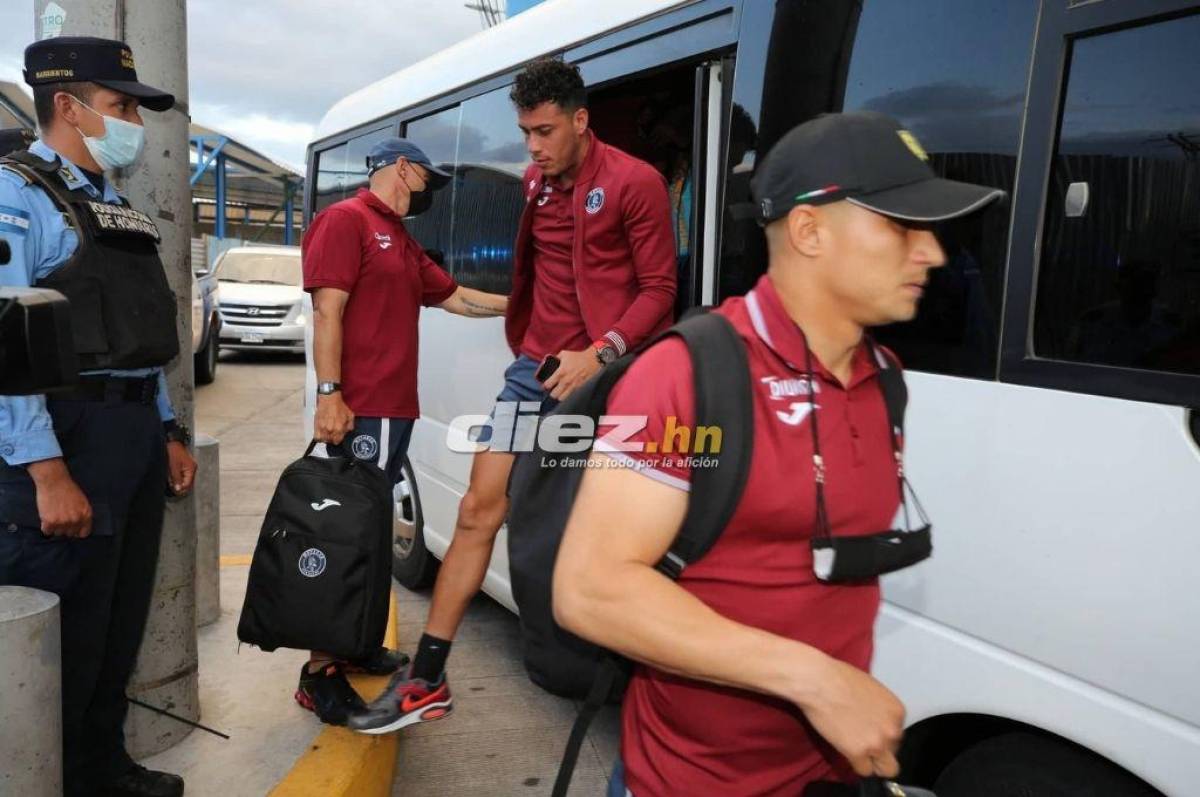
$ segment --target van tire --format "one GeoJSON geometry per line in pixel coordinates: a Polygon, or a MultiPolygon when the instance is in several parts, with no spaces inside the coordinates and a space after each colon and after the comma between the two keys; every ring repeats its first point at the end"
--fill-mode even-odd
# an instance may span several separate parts
{"type": "Polygon", "coordinates": [[[219,334],[216,320],[210,322],[205,345],[194,355],[194,364],[195,384],[204,385],[212,383],[215,378],[219,357],[219,334]]]}
{"type": "Polygon", "coordinates": [[[402,468],[402,482],[393,489],[393,533],[392,542],[393,564],[392,570],[394,578],[403,586],[411,590],[421,590],[433,585],[440,562],[427,550],[424,539],[423,518],[418,489],[410,462],[406,456],[402,468]]]}
{"type": "Polygon", "coordinates": [[[971,746],[951,761],[938,777],[933,789],[939,797],[1015,797],[1019,795],[1035,795],[1039,797],[1076,797],[1083,794],[1103,795],[1107,797],[1162,797],[1161,793],[1113,764],[1086,750],[1056,738],[1017,731],[990,738],[971,746]]]}

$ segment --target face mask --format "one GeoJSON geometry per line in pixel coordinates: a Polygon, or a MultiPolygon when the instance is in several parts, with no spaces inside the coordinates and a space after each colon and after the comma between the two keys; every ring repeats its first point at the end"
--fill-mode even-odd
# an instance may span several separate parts
{"type": "Polygon", "coordinates": [[[423,190],[411,192],[409,209],[407,215],[409,217],[421,215],[431,208],[433,201],[433,192],[428,187],[423,190]]]}
{"type": "Polygon", "coordinates": [[[431,208],[433,201],[433,192],[427,182],[424,188],[419,190],[413,189],[409,186],[407,178],[405,174],[401,173],[400,178],[404,185],[410,189],[410,197],[409,208],[405,217],[412,217],[420,215],[426,212],[431,208]]]}
{"type": "MultiPolygon", "coordinates": [[[[884,531],[858,536],[833,537],[824,495],[825,469],[820,447],[811,352],[805,340],[810,409],[809,414],[813,445],[813,458],[816,487],[816,532],[811,541],[814,574],[822,583],[850,583],[861,582],[914,565],[930,557],[932,550],[931,524],[904,474],[902,452],[890,417],[888,426],[897,468],[897,480],[905,521],[905,529],[884,531]],[[914,530],[908,512],[908,498],[910,494],[923,524],[914,530]]],[[[900,378],[897,371],[880,372],[881,391],[884,379],[900,378]]]]}
{"type": "Polygon", "coordinates": [[[101,114],[77,99],[73,98],[80,105],[100,117],[104,121],[105,133],[103,137],[90,137],[85,135],[77,128],[89,152],[103,170],[110,170],[130,167],[137,163],[143,153],[145,142],[145,131],[142,126],[101,114]]]}

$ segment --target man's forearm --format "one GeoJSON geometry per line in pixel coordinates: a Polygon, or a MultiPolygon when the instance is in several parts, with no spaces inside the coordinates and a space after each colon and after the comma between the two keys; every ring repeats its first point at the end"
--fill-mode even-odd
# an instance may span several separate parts
{"type": "Polygon", "coordinates": [[[505,314],[508,300],[506,296],[488,293],[470,288],[459,286],[455,293],[440,306],[449,312],[469,317],[484,318],[497,317],[505,314]]]}
{"type": "Polygon", "coordinates": [[[555,576],[555,608],[560,620],[568,630],[637,661],[666,672],[697,680],[772,695],[802,706],[807,704],[820,681],[825,655],[812,647],[725,618],[675,583],[643,563],[629,562],[609,569],[604,578],[573,584],[563,583],[555,576]]]}
{"type": "Polygon", "coordinates": [[[343,338],[343,326],[341,317],[326,313],[314,312],[314,329],[313,352],[315,373],[318,381],[328,381],[341,382],[341,361],[343,338]]]}

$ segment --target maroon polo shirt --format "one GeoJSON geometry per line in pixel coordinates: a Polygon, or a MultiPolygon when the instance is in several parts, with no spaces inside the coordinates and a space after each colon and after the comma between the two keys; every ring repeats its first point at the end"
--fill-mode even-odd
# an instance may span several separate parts
{"type": "MultiPolygon", "coordinates": [[[[747,346],[753,389],[755,446],[745,493],[724,533],[707,556],[685,569],[678,583],[726,618],[813,646],[864,671],[869,669],[873,646],[872,632],[880,600],[878,581],[851,586],[821,584],[813,575],[810,542],[815,526],[815,489],[804,337],[786,313],[769,278],[763,277],[747,297],[728,300],[717,310],[731,321],[747,346]]],[[[623,705],[622,753],[628,787],[636,796],[703,795],[796,797],[811,780],[853,778],[849,765],[818,735],[795,706],[760,694],[688,680],[646,667],[637,668],[623,705]]],[[[865,345],[855,355],[850,383],[843,385],[813,357],[818,424],[827,472],[827,503],[834,535],[862,535],[890,529],[900,501],[886,408],[877,380],[878,369],[865,345]]],[[[685,343],[671,338],[643,353],[615,388],[608,405],[609,415],[648,415],[648,424],[634,442],[662,441],[667,418],[676,417],[678,426],[694,424],[693,374],[685,343]]],[[[688,490],[690,470],[671,456],[610,452],[616,458],[635,457],[649,466],[639,472],[679,489],[688,490]]],[[[612,449],[598,440],[596,450],[612,449]]]]}
{"type": "Polygon", "coordinates": [[[418,320],[421,307],[438,305],[454,294],[458,284],[425,255],[423,248],[407,233],[400,218],[372,192],[362,188],[355,197],[333,204],[315,217],[302,242],[302,261],[305,291],[330,286],[350,293],[343,317],[343,340],[341,370],[342,393],[348,406],[357,415],[368,417],[415,418],[420,414],[417,392],[418,342],[418,320]]]}
{"type": "Polygon", "coordinates": [[[591,345],[580,307],[572,259],[574,238],[573,188],[563,189],[548,181],[532,205],[532,239],[534,272],[532,313],[520,352],[536,360],[563,350],[580,351],[591,345]]]}

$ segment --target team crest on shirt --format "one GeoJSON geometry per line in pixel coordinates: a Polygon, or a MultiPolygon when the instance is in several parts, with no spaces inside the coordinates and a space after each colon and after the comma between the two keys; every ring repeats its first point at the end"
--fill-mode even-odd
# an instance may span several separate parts
{"type": "Polygon", "coordinates": [[[541,207],[547,204],[550,200],[553,189],[549,184],[543,187],[540,198],[537,201],[537,206],[541,207]]]}
{"type": "Polygon", "coordinates": [[[351,450],[354,456],[361,460],[374,460],[378,452],[378,442],[370,435],[363,434],[355,437],[352,443],[351,450]]]}
{"type": "Polygon", "coordinates": [[[605,202],[605,190],[601,187],[596,187],[589,192],[585,199],[585,208],[588,214],[597,214],[603,207],[605,202]]]}
{"type": "Polygon", "coordinates": [[[374,236],[382,250],[386,250],[392,246],[392,240],[390,235],[382,234],[375,231],[374,236]]]}

